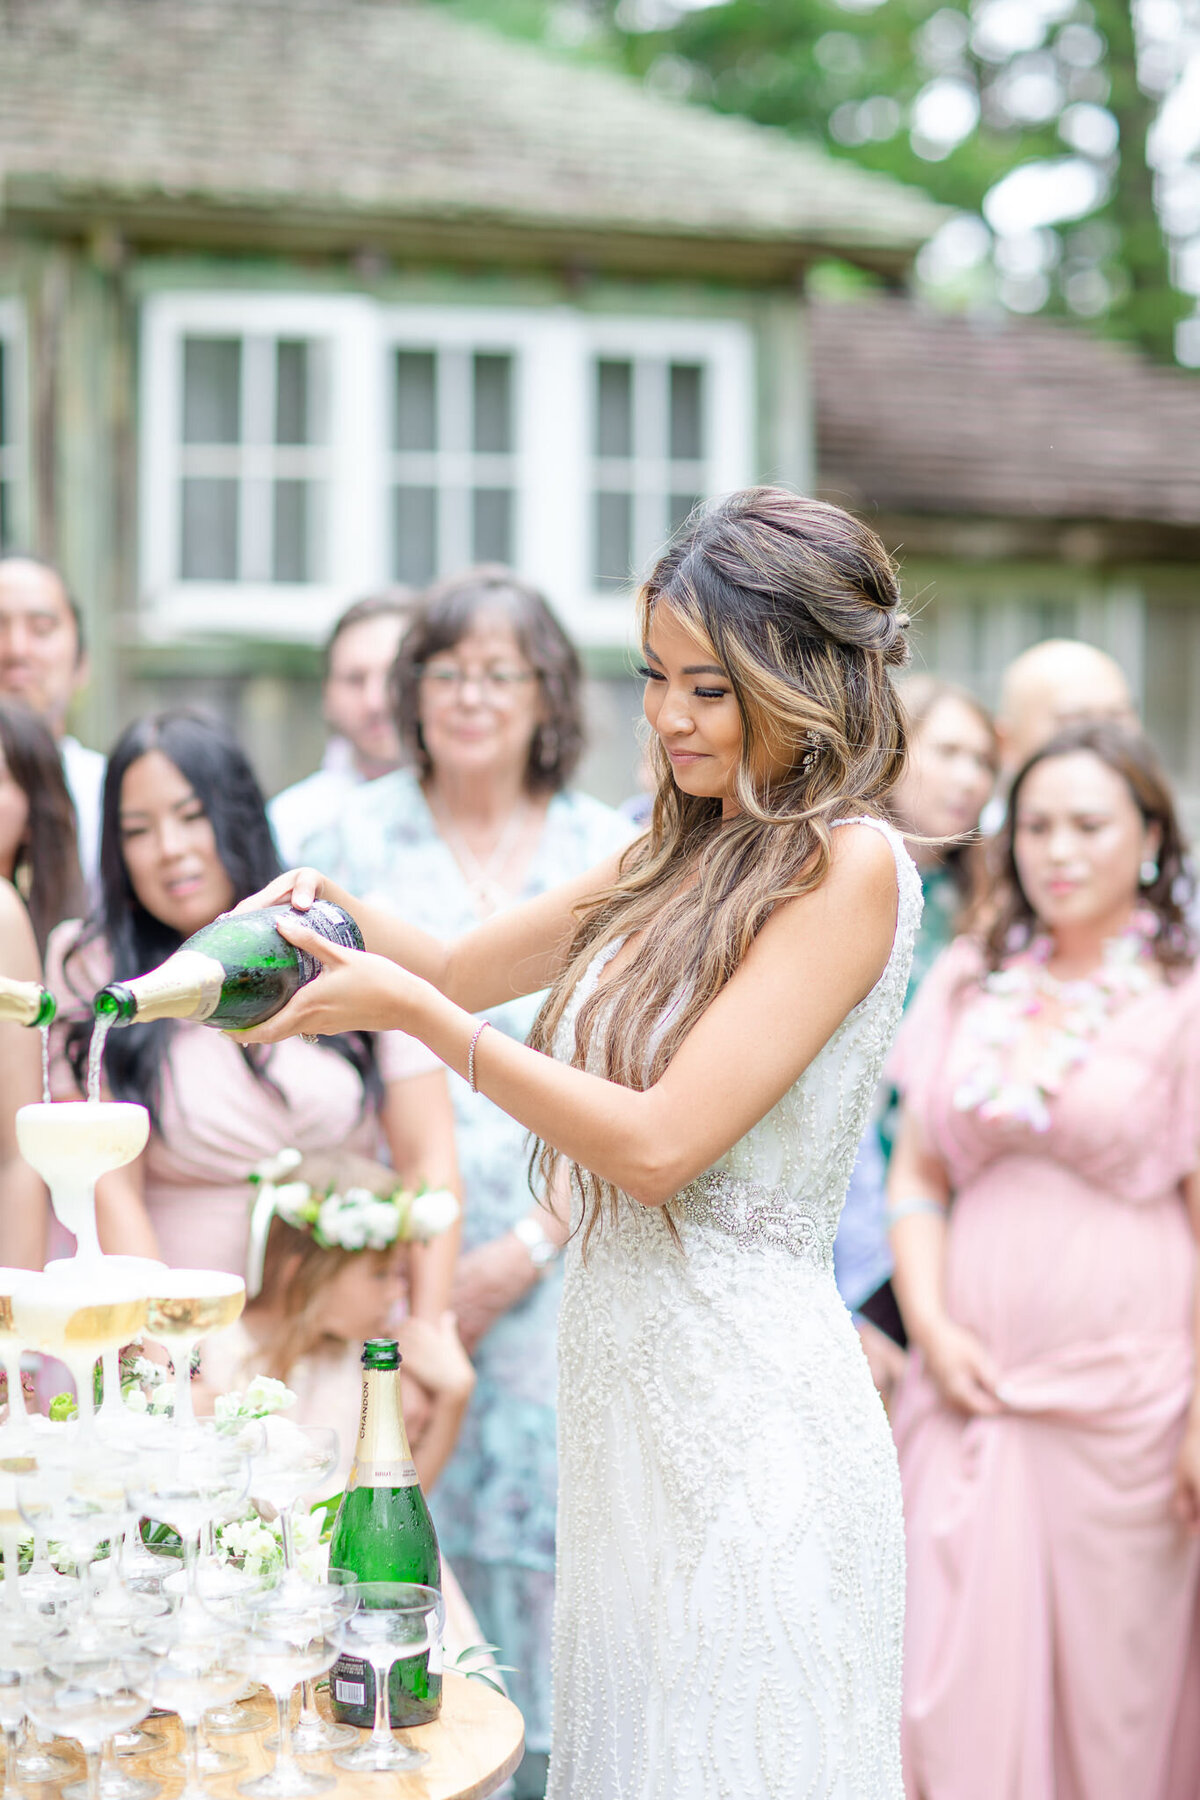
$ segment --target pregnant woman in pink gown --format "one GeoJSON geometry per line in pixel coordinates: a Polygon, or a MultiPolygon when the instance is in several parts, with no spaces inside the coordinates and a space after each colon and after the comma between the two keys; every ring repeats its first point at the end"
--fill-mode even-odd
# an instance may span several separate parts
{"type": "Polygon", "coordinates": [[[907,1512],[909,1579],[903,1721],[909,1800],[1193,1800],[1198,1788],[1187,1672],[1195,1625],[1200,1419],[1193,1405],[1195,1232],[1200,1208],[1200,982],[1178,901],[1182,854],[1169,793],[1148,748],[1103,726],[1066,732],[1029,762],[1014,783],[997,899],[985,940],[958,939],[934,969],[908,1017],[895,1053],[906,1109],[889,1185],[897,1290],[916,1353],[893,1412],[907,1512]]]}

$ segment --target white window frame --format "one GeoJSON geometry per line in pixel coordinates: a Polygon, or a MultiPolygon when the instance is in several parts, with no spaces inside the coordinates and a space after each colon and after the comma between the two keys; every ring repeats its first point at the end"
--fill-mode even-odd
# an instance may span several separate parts
{"type": "Polygon", "coordinates": [[[9,379],[5,387],[11,438],[6,442],[0,438],[0,481],[9,488],[13,500],[14,542],[19,545],[27,540],[29,532],[28,503],[29,425],[28,384],[28,362],[24,310],[16,298],[0,297],[0,341],[9,360],[9,379]]]}
{"type": "MultiPolygon", "coordinates": [[[[547,593],[570,630],[586,646],[627,646],[634,622],[627,592],[614,586],[598,592],[591,578],[595,359],[608,357],[703,363],[710,496],[746,485],[754,477],[754,352],[750,330],[737,320],[600,316],[569,307],[387,306],[362,297],[248,293],[165,293],[148,297],[143,308],[141,366],[141,555],[144,635],[161,641],[214,632],[316,641],[345,602],[391,578],[391,492],[400,463],[391,442],[391,355],[397,348],[513,355],[514,449],[502,459],[514,487],[513,566],[547,593]],[[182,340],[187,335],[256,335],[328,339],[330,349],[329,583],[317,585],[182,582],[174,571],[181,530],[182,340]]],[[[439,476],[469,485],[490,459],[483,453],[432,452],[439,476]]]]}
{"type": "Polygon", "coordinates": [[[376,384],[370,379],[376,351],[376,308],[358,297],[225,292],[154,295],[146,300],[142,316],[140,505],[143,633],[151,640],[166,641],[197,634],[261,635],[286,640],[318,640],[348,594],[365,591],[377,579],[381,560],[371,491],[381,449],[376,384]],[[183,342],[186,336],[274,337],[325,340],[329,346],[329,416],[326,551],[330,579],[319,583],[184,581],[178,575],[183,452],[183,342]]]}

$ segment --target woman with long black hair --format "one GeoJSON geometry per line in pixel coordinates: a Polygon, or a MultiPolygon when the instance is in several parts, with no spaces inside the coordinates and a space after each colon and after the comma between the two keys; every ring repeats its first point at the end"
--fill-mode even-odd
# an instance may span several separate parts
{"type": "MultiPolygon", "coordinates": [[[[455,1186],[452,1120],[444,1075],[435,1060],[414,1043],[405,1066],[394,1043],[387,1068],[378,1068],[372,1038],[356,1032],[270,1050],[240,1047],[221,1033],[193,1023],[164,1020],[116,1031],[105,1044],[104,1081],[110,1097],[144,1103],[152,1115],[148,1148],[132,1167],[104,1178],[97,1190],[99,1232],[106,1251],[158,1255],[174,1266],[245,1269],[248,1177],[256,1165],[286,1147],[308,1152],[347,1148],[374,1155],[384,1140],[402,1178],[455,1186]]],[[[280,867],[259,787],[245,754],[220,723],[195,712],[175,710],[144,719],[127,728],[112,752],[104,791],[100,907],[86,922],[70,921],[51,936],[46,973],[60,1006],[53,1080],[57,1097],[77,1097],[84,1087],[94,993],[110,979],[130,979],[159,965],[183,940],[270,880],[280,867]]],[[[422,1301],[418,1273],[413,1301],[422,1301]]]]}

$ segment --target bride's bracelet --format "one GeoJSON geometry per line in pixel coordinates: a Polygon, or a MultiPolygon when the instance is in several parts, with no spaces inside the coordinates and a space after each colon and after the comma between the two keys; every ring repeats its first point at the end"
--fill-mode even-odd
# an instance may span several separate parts
{"type": "Polygon", "coordinates": [[[885,1205],[884,1217],[886,1226],[890,1229],[905,1217],[916,1215],[934,1215],[944,1218],[947,1211],[947,1204],[931,1196],[922,1194],[913,1194],[899,1197],[894,1200],[889,1199],[885,1205]]]}
{"type": "Polygon", "coordinates": [[[469,1046],[467,1066],[467,1076],[469,1087],[473,1093],[478,1093],[475,1070],[476,1047],[482,1034],[490,1024],[490,1020],[484,1020],[474,1030],[469,1046]]]}

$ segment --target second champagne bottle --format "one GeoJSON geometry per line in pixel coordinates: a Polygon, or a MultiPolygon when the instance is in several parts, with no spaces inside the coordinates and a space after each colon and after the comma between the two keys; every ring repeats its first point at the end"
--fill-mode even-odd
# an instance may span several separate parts
{"type": "MultiPolygon", "coordinates": [[[[364,1582],[414,1583],[441,1590],[440,1556],[435,1529],[418,1479],[407,1438],[400,1396],[400,1352],[395,1339],[368,1339],[362,1352],[363,1386],[358,1440],[353,1468],[336,1518],[330,1545],[329,1567],[348,1570],[364,1582]]],[[[442,1680],[440,1650],[397,1662],[392,1668],[388,1694],[391,1723],[397,1727],[423,1725],[438,1716],[441,1704],[442,1680]]],[[[369,1728],[374,1721],[375,1685],[371,1664],[343,1653],[332,1671],[329,1708],[338,1722],[369,1728]]]]}
{"type": "Polygon", "coordinates": [[[365,945],[355,920],[339,906],[318,899],[305,914],[280,906],[223,915],[196,933],[156,969],[127,981],[113,981],[96,995],[93,1005],[96,1018],[120,1026],[166,1018],[188,1019],[222,1029],[250,1029],[273,1017],[320,969],[319,963],[287,941],[275,927],[282,917],[292,916],[332,943],[361,951],[365,945]]]}

